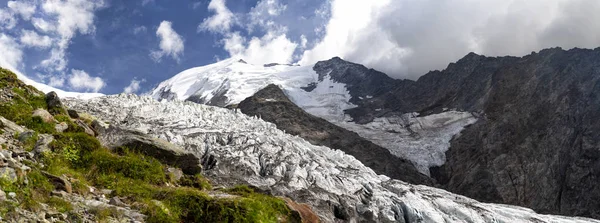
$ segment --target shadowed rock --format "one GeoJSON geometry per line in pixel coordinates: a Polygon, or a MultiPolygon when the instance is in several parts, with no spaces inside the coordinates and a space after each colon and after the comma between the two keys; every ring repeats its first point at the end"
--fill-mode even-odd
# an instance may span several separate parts
{"type": "Polygon", "coordinates": [[[140,152],[144,154],[155,158],[164,163],[181,168],[184,173],[192,175],[201,172],[202,168],[200,159],[193,154],[184,150],[181,148],[166,141],[156,138],[151,137],[145,134],[135,131],[115,128],[111,126],[104,134],[99,137],[99,140],[106,146],[112,148],[125,147],[132,150],[140,152]]]}

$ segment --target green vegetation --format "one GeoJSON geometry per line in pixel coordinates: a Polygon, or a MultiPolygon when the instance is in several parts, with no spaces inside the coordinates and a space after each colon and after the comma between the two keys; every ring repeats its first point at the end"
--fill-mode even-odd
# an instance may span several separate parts
{"type": "MultiPolygon", "coordinates": [[[[0,216],[14,215],[14,208],[18,207],[34,211],[40,209],[40,203],[47,204],[61,212],[68,212],[73,210],[71,203],[60,198],[51,196],[54,186],[41,171],[45,171],[56,176],[65,176],[70,179],[74,193],[84,194],[89,193],[88,185],[113,190],[112,196],[126,197],[133,206],[148,216],[147,222],[276,222],[287,219],[292,220],[291,212],[282,199],[258,193],[246,186],[240,186],[218,192],[233,194],[228,196],[209,196],[212,187],[209,181],[201,175],[185,176],[177,182],[174,177],[166,174],[167,167],[154,158],[123,148],[112,151],[102,147],[97,139],[86,134],[82,128],[63,112],[57,113],[54,117],[57,121],[67,123],[68,127],[64,133],[55,132],[54,123],[45,123],[40,117],[32,117],[33,111],[38,108],[47,108],[44,95],[33,87],[25,85],[11,72],[0,68],[0,90],[12,92],[15,96],[9,101],[0,101],[0,115],[16,123],[36,131],[33,137],[24,142],[24,146],[29,150],[33,149],[39,133],[53,134],[55,140],[49,145],[50,151],[42,155],[43,166],[32,163],[27,163],[33,170],[26,175],[20,177],[16,183],[0,180],[0,188],[6,192],[16,192],[18,202],[11,201],[0,204],[0,216]],[[179,187],[169,186],[178,183],[179,187]]],[[[115,209],[91,209],[100,223],[111,217],[119,217],[123,215],[115,209]]],[[[84,115],[81,119],[86,123],[91,123],[91,119],[84,115]]]]}

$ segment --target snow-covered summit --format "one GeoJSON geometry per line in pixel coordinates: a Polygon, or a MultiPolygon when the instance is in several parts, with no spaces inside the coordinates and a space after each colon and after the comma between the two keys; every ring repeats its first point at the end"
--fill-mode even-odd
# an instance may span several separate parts
{"type": "Polygon", "coordinates": [[[298,66],[282,64],[275,64],[255,65],[236,58],[231,58],[216,63],[186,70],[159,84],[151,93],[152,97],[159,100],[163,99],[172,100],[185,100],[203,104],[214,105],[223,107],[228,105],[237,104],[246,98],[252,95],[269,84],[275,84],[280,86],[296,104],[313,114],[324,117],[330,117],[343,120],[343,110],[354,107],[349,101],[350,96],[345,84],[336,82],[328,78],[320,78],[311,66],[298,66]]]}

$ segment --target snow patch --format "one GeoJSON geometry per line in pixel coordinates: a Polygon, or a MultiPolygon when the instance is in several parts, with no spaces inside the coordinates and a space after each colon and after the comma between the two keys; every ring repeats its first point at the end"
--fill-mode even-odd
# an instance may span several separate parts
{"type": "Polygon", "coordinates": [[[410,113],[399,116],[376,118],[370,123],[363,125],[348,121],[328,120],[334,124],[357,133],[362,137],[372,142],[389,150],[393,155],[410,160],[421,173],[430,175],[429,168],[443,165],[446,160],[445,153],[450,146],[450,141],[454,135],[458,134],[463,130],[465,126],[472,124],[477,120],[471,113],[454,111],[449,111],[418,118],[418,113],[410,113]]]}

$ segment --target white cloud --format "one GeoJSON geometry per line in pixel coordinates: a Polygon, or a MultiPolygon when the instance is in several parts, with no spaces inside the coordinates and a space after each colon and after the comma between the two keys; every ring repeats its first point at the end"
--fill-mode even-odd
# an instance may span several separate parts
{"type": "Polygon", "coordinates": [[[84,71],[83,70],[79,70],[73,69],[70,76],[68,81],[71,87],[72,88],[76,90],[82,90],[94,92],[98,92],[100,90],[105,86],[105,82],[99,77],[92,77],[84,71]]]}
{"type": "Polygon", "coordinates": [[[36,9],[36,5],[33,4],[33,2],[19,1],[8,1],[7,6],[14,12],[20,15],[25,20],[30,20],[32,15],[35,13],[36,9]]]}
{"type": "Polygon", "coordinates": [[[139,27],[135,27],[133,30],[133,33],[136,35],[144,33],[146,33],[147,29],[145,26],[137,26],[139,27]]]}
{"type": "Polygon", "coordinates": [[[32,24],[38,31],[46,33],[49,32],[53,31],[57,28],[53,24],[41,18],[35,18],[35,17],[31,19],[31,22],[32,24]]]}
{"type": "Polygon", "coordinates": [[[212,0],[207,8],[216,14],[206,19],[200,26],[200,30],[209,31],[217,33],[223,37],[221,43],[230,56],[243,59],[248,62],[255,64],[278,63],[293,63],[293,56],[298,44],[287,38],[287,27],[275,23],[272,19],[286,10],[287,6],[282,4],[275,0],[267,0],[259,1],[256,6],[251,9],[247,16],[248,22],[244,24],[238,24],[244,28],[251,31],[256,26],[261,27],[265,33],[262,37],[254,36],[247,38],[243,36],[237,31],[231,31],[235,17],[225,5],[225,1],[221,0],[212,0]]]}
{"type": "Polygon", "coordinates": [[[135,78],[133,79],[132,79],[129,85],[123,89],[123,93],[125,93],[130,94],[135,93],[139,91],[141,87],[140,84],[146,81],[144,80],[146,79],[138,80],[135,78]]]}
{"type": "Polygon", "coordinates": [[[41,62],[41,66],[51,71],[63,71],[66,67],[67,62],[65,56],[71,39],[78,33],[85,34],[89,34],[95,31],[95,27],[93,23],[95,17],[94,12],[104,6],[104,2],[101,0],[46,0],[42,6],[43,11],[49,15],[55,17],[55,30],[59,36],[57,47],[53,48],[49,58],[41,62]]]}
{"type": "Polygon", "coordinates": [[[179,61],[181,55],[184,51],[184,41],[181,36],[174,31],[172,27],[172,23],[169,21],[162,21],[157,29],[156,34],[159,38],[160,42],[159,46],[160,50],[154,51],[149,55],[157,62],[160,62],[163,56],[171,56],[174,60],[179,61]]]}
{"type": "Polygon", "coordinates": [[[212,32],[223,33],[229,32],[230,29],[234,22],[234,16],[232,12],[227,8],[225,4],[225,0],[211,0],[208,6],[209,10],[214,12],[215,14],[210,17],[205,19],[198,27],[198,31],[202,31],[207,30],[212,32]]]}
{"type": "Polygon", "coordinates": [[[490,56],[505,55],[522,55],[547,47],[560,46],[565,48],[578,47],[596,48],[600,43],[600,15],[600,1],[578,0],[493,0],[486,1],[468,0],[441,1],[437,0],[372,0],[368,1],[356,0],[333,0],[331,4],[331,18],[326,27],[324,37],[310,50],[305,51],[300,64],[307,64],[337,56],[381,70],[392,76],[400,78],[416,78],[429,70],[441,69],[472,51],[490,56]]]}
{"type": "Polygon", "coordinates": [[[20,48],[17,42],[11,37],[5,34],[0,33],[0,53],[0,66],[5,67],[9,67],[13,69],[19,67],[23,57],[23,53],[20,48]]]}
{"type": "Polygon", "coordinates": [[[301,38],[301,42],[300,47],[303,49],[305,49],[307,45],[308,41],[305,35],[301,35],[300,40],[301,38]]]}
{"type": "Polygon", "coordinates": [[[44,11],[49,14],[57,17],[57,32],[65,39],[70,39],[78,32],[82,34],[89,34],[95,30],[93,23],[95,16],[94,11],[104,6],[103,1],[91,0],[47,0],[42,6],[44,11]]]}
{"type": "Polygon", "coordinates": [[[10,10],[4,9],[0,9],[0,28],[7,29],[11,29],[15,27],[17,22],[16,18],[15,20],[15,15],[10,10]]]}
{"type": "Polygon", "coordinates": [[[255,37],[252,38],[248,41],[237,32],[231,34],[223,40],[224,42],[224,49],[229,52],[230,56],[243,59],[248,62],[255,64],[280,63],[292,63],[293,54],[297,46],[298,45],[288,39],[285,34],[280,35],[276,35],[272,33],[268,33],[261,38],[255,37]]]}
{"type": "MultiPolygon", "coordinates": [[[[48,85],[55,87],[62,87],[64,86],[65,78],[63,75],[59,75],[57,76],[53,76],[49,77],[48,85]]],[[[42,76],[43,78],[43,75],[42,76]]]]}
{"type": "Polygon", "coordinates": [[[24,46],[33,47],[44,49],[50,47],[52,43],[51,37],[47,36],[42,36],[37,33],[37,32],[29,30],[22,30],[20,38],[20,41],[24,46]]]}

